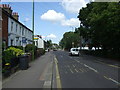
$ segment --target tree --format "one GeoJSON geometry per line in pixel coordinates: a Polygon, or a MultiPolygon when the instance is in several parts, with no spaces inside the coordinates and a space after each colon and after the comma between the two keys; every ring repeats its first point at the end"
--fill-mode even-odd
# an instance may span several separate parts
{"type": "Polygon", "coordinates": [[[79,45],[79,40],[80,36],[79,38],[79,33],[71,32],[66,32],[63,36],[63,37],[59,43],[59,45],[63,48],[67,49],[68,50],[73,47],[78,47],[79,45]]]}
{"type": "Polygon", "coordinates": [[[47,40],[46,45],[47,48],[51,48],[52,46],[52,40],[47,40]]]}
{"type": "Polygon", "coordinates": [[[87,37],[92,39],[92,46],[96,47],[100,47],[100,46],[106,51],[111,51],[115,50],[116,51],[120,51],[120,39],[119,41],[120,35],[120,28],[119,30],[120,22],[120,7],[119,3],[115,2],[93,2],[95,3],[91,2],[93,3],[89,3],[88,2],[87,7],[81,9],[79,13],[78,17],[81,22],[82,29],[83,27],[84,29],[85,30],[80,30],[82,36],[84,37],[88,36],[87,37]]]}

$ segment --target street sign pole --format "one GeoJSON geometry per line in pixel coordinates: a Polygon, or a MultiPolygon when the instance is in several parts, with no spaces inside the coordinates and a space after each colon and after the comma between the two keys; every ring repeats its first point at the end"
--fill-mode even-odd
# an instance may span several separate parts
{"type": "Polygon", "coordinates": [[[34,0],[33,0],[33,4],[32,9],[33,7],[32,12],[32,25],[33,35],[32,39],[33,37],[33,47],[32,56],[32,60],[34,60],[34,0]]]}

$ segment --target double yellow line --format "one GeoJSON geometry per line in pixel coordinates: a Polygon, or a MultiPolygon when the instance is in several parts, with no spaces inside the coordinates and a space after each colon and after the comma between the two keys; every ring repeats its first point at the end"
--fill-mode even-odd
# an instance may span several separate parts
{"type": "Polygon", "coordinates": [[[58,62],[56,57],[54,57],[56,69],[56,80],[57,88],[59,88],[59,90],[62,90],[62,87],[60,77],[58,66],[58,62]]]}

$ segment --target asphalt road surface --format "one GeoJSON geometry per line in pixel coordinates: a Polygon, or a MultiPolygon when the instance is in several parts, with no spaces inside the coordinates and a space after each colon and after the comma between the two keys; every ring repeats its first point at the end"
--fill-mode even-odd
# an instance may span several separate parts
{"type": "Polygon", "coordinates": [[[61,88],[119,88],[120,84],[119,81],[119,77],[118,72],[120,68],[119,66],[119,62],[111,60],[100,58],[95,57],[91,56],[84,55],[76,56],[69,56],[68,52],[64,51],[54,51],[53,53],[55,56],[57,60],[58,64],[58,69],[60,74],[61,88]]]}

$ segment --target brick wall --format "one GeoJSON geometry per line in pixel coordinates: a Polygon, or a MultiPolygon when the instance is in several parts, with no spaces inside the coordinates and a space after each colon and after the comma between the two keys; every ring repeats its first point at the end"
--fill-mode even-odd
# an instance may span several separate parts
{"type": "Polygon", "coordinates": [[[6,13],[2,11],[2,20],[3,18],[2,23],[2,40],[6,42],[6,46],[8,46],[8,16],[5,14],[6,13]]]}

